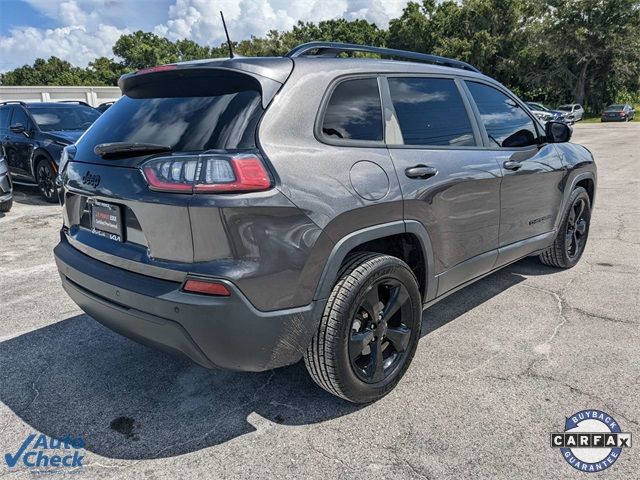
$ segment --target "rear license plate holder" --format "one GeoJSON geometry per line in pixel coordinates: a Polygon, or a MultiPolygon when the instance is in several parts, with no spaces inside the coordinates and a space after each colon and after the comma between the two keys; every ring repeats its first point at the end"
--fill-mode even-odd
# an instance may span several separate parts
{"type": "Polygon", "coordinates": [[[120,206],[92,199],[90,200],[91,212],[91,221],[92,233],[108,238],[115,241],[122,242],[123,238],[122,212],[120,206]]]}

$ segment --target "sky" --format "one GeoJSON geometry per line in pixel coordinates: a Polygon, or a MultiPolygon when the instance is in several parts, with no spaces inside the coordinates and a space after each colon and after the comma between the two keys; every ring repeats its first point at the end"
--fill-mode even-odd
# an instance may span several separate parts
{"type": "Polygon", "coordinates": [[[217,46],[225,39],[218,10],[223,10],[232,40],[237,41],[255,36],[262,36],[271,29],[283,30],[291,27],[299,20],[315,22],[340,17],[350,20],[361,18],[375,23],[381,27],[387,27],[389,19],[399,16],[407,0],[0,0],[0,73],[27,64],[32,64],[35,59],[56,56],[82,68],[95,58],[101,56],[113,57],[112,46],[120,35],[138,30],[150,31],[173,40],[187,38],[200,44],[217,46]]]}

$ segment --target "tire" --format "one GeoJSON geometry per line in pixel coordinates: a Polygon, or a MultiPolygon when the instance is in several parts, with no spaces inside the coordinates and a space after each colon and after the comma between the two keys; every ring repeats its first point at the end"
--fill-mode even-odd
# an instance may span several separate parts
{"type": "Polygon", "coordinates": [[[543,264],[559,268],[571,268],[577,264],[583,253],[587,242],[590,224],[591,212],[590,199],[585,189],[581,187],[577,187],[571,194],[560,225],[560,229],[552,245],[546,250],[541,253],[539,257],[543,264]]]}
{"type": "Polygon", "coordinates": [[[35,176],[40,195],[47,203],[58,203],[57,188],[55,184],[56,173],[52,163],[48,158],[42,158],[37,161],[35,171],[36,175],[35,176]]]}
{"type": "Polygon", "coordinates": [[[338,275],[338,279],[329,297],[318,328],[304,356],[305,365],[314,381],[328,392],[354,403],[369,403],[379,399],[391,391],[402,378],[413,358],[420,336],[422,309],[421,297],[417,280],[408,265],[397,257],[364,252],[350,255],[345,261],[338,275]]]}
{"type": "Polygon", "coordinates": [[[0,202],[0,213],[5,213],[10,211],[12,207],[13,203],[13,199],[2,202],[0,202]]]}

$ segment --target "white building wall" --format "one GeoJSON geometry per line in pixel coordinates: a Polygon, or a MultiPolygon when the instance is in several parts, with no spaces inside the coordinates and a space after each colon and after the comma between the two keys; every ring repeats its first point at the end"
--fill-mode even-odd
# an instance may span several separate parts
{"type": "Polygon", "coordinates": [[[95,107],[104,102],[115,101],[123,95],[118,87],[101,87],[79,86],[0,86],[0,102],[7,101],[42,102],[53,102],[65,100],[76,100],[85,102],[95,107]]]}

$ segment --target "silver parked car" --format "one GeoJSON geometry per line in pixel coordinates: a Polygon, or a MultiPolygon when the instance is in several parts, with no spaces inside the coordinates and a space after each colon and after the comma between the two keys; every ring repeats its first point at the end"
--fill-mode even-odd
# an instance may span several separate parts
{"type": "Polygon", "coordinates": [[[11,209],[13,201],[12,182],[9,173],[7,161],[0,151],[0,213],[8,212],[11,209]]]}
{"type": "Polygon", "coordinates": [[[531,111],[543,124],[549,121],[554,121],[567,122],[566,113],[558,110],[552,110],[540,103],[534,102],[525,102],[531,111]]]}
{"type": "Polygon", "coordinates": [[[584,115],[584,111],[583,107],[579,104],[566,104],[558,107],[558,110],[565,112],[569,123],[574,123],[578,121],[583,120],[584,115]]]}

